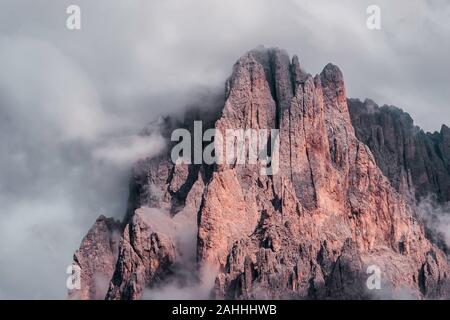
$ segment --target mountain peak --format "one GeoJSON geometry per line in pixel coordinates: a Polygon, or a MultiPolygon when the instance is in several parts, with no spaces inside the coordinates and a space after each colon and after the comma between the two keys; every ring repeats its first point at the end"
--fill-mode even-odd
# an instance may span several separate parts
{"type": "Polygon", "coordinates": [[[343,82],[343,75],[339,67],[331,63],[328,63],[324,68],[321,73],[321,79],[323,83],[332,82],[336,83],[343,82]]]}
{"type": "MultiPolygon", "coordinates": [[[[189,164],[172,163],[169,154],[139,162],[139,170],[134,171],[130,188],[131,216],[122,234],[119,257],[110,268],[116,268],[109,289],[108,298],[140,298],[144,287],[153,285],[184,266],[176,259],[183,250],[179,243],[152,231],[152,221],[157,218],[146,210],[146,219],[138,219],[143,214],[142,207],[152,207],[164,211],[177,207],[174,219],[187,210],[199,229],[192,240],[196,246],[194,261],[198,262],[198,270],[208,268],[216,278],[210,289],[214,297],[224,299],[355,299],[377,297],[366,285],[366,271],[369,266],[379,268],[387,287],[407,289],[418,298],[442,298],[450,295],[448,288],[450,269],[445,254],[427,238],[404,194],[394,188],[377,164],[370,148],[357,138],[350,117],[342,72],[336,65],[328,64],[316,78],[302,71],[297,56],[290,59],[285,50],[258,48],[247,53],[238,60],[228,81],[226,99],[214,125],[216,131],[223,133],[228,129],[278,130],[279,146],[272,148],[270,136],[258,141],[271,155],[271,165],[278,168],[270,174],[264,174],[259,165],[251,163],[189,164]],[[405,268],[398,272],[399,263],[405,268]]],[[[94,257],[97,253],[82,240],[83,256],[94,257]]],[[[244,154],[249,154],[249,147],[245,146],[244,154]]],[[[89,279],[90,273],[81,276],[89,279]]]]}

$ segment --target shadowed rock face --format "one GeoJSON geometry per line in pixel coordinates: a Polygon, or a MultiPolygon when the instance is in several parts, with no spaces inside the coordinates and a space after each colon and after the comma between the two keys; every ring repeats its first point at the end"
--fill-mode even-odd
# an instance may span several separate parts
{"type": "Polygon", "coordinates": [[[444,124],[440,132],[426,133],[414,124],[410,116],[398,108],[387,106],[380,107],[370,100],[362,102],[355,99],[349,99],[348,103],[353,124],[358,139],[368,145],[372,152],[379,167],[390,180],[395,188],[401,192],[408,192],[418,200],[423,197],[434,194],[440,202],[450,202],[450,129],[444,124]]]}
{"type": "MultiPolygon", "coordinates": [[[[426,239],[422,225],[414,217],[404,194],[397,191],[379,168],[369,147],[356,137],[349,113],[343,76],[340,70],[330,63],[319,75],[311,76],[302,69],[297,56],[291,60],[284,51],[276,49],[258,49],[248,53],[238,60],[228,81],[222,110],[209,120],[210,125],[223,132],[228,129],[279,129],[279,172],[271,176],[261,174],[260,165],[174,165],[167,155],[138,162],[133,171],[130,195],[130,205],[118,251],[118,257],[111,266],[114,271],[107,295],[108,299],[139,299],[144,288],[164,279],[176,262],[177,244],[171,237],[153,227],[151,215],[143,215],[141,206],[155,207],[171,213],[174,218],[183,210],[193,210],[198,214],[197,259],[199,267],[207,266],[216,270],[217,275],[212,293],[214,298],[237,299],[326,299],[352,299],[375,298],[381,296],[367,289],[367,266],[374,265],[380,269],[384,298],[392,296],[394,290],[408,290],[413,297],[440,298],[449,296],[448,277],[450,271],[445,254],[426,239]]],[[[89,257],[94,253],[82,243],[83,256],[89,257]]],[[[442,139],[442,148],[448,148],[448,140],[442,139]]]]}

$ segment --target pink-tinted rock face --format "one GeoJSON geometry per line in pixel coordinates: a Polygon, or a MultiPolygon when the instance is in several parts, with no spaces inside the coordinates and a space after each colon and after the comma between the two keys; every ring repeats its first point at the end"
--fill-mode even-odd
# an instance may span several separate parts
{"type": "Polygon", "coordinates": [[[370,297],[371,292],[365,288],[366,267],[372,264],[379,266],[384,281],[395,288],[406,288],[418,296],[435,296],[431,288],[440,287],[441,293],[447,280],[448,266],[444,254],[425,239],[423,229],[413,217],[412,212],[401,195],[393,188],[377,166],[368,147],[355,137],[348,110],[343,75],[337,67],[329,63],[319,76],[313,77],[302,71],[296,58],[290,63],[285,53],[276,49],[262,52],[251,52],[237,62],[230,82],[223,115],[216,124],[217,128],[237,126],[256,128],[269,128],[275,124],[280,130],[280,172],[273,176],[262,176],[253,168],[219,167],[213,176],[204,195],[204,205],[200,211],[199,234],[199,261],[216,265],[221,270],[216,281],[215,293],[218,298],[359,298],[370,297]],[[424,264],[431,259],[433,264],[429,285],[421,276],[424,264]],[[396,260],[404,264],[401,269],[396,268],[396,260]]]}
{"type": "Polygon", "coordinates": [[[109,286],[110,280],[113,274],[118,255],[121,228],[119,223],[113,219],[100,216],[83,240],[79,249],[74,255],[74,265],[79,267],[81,273],[80,277],[81,279],[80,288],[69,291],[69,299],[104,299],[109,286]]]}
{"type": "MultiPolygon", "coordinates": [[[[141,161],[135,166],[131,183],[130,204],[119,246],[117,263],[109,264],[114,271],[107,295],[108,299],[139,299],[146,286],[162,281],[177,261],[178,243],[167,231],[155,229],[152,214],[143,216],[142,206],[157,208],[169,212],[174,220],[185,209],[195,212],[192,219],[198,218],[197,259],[199,266],[216,269],[217,275],[212,293],[215,298],[238,299],[275,298],[313,299],[334,298],[340,299],[359,298],[395,297],[395,291],[406,291],[413,297],[441,298],[449,296],[448,277],[450,271],[446,256],[425,237],[423,227],[413,216],[413,210],[379,169],[369,148],[357,138],[350,119],[343,76],[336,66],[328,64],[320,75],[311,76],[302,69],[297,56],[290,60],[286,52],[276,49],[263,49],[250,52],[238,60],[226,87],[226,97],[222,112],[217,114],[215,128],[221,132],[231,129],[279,129],[279,172],[274,175],[262,175],[259,164],[173,165],[167,156],[141,161]],[[369,290],[366,284],[368,266],[377,267],[381,272],[381,290],[369,290]]],[[[90,246],[82,246],[81,251],[85,257],[92,257],[90,246]]]]}

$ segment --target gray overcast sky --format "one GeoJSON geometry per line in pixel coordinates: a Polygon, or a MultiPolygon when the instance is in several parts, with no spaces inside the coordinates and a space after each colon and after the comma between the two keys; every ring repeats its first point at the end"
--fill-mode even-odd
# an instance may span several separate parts
{"type": "Polygon", "coordinates": [[[450,66],[450,3],[446,0],[345,1],[277,0],[186,1],[54,0],[2,0],[0,4],[0,182],[0,298],[65,298],[65,269],[86,230],[100,213],[118,217],[123,213],[127,191],[128,170],[133,160],[147,150],[161,148],[157,138],[142,142],[135,134],[147,123],[163,113],[175,112],[191,101],[205,88],[222,89],[236,59],[248,50],[260,45],[281,47],[298,56],[305,69],[315,75],[329,62],[335,63],[343,70],[349,97],[370,98],[381,104],[393,104],[410,113],[418,124],[428,130],[438,130],[442,123],[450,124],[450,66]],[[82,30],[70,31],[65,28],[66,8],[71,4],[80,5],[82,13],[82,30]],[[380,5],[382,30],[372,32],[366,28],[366,9],[369,4],[380,5]]]}

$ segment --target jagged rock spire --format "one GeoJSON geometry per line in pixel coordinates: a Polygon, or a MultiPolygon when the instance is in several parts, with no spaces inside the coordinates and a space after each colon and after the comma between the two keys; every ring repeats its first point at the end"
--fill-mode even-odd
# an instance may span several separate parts
{"type": "MultiPolygon", "coordinates": [[[[367,266],[376,266],[381,270],[386,294],[395,296],[395,288],[407,289],[418,298],[440,298],[449,296],[448,278],[450,270],[445,254],[426,238],[423,227],[416,219],[404,196],[394,188],[378,166],[370,149],[356,137],[350,118],[343,75],[337,66],[329,64],[315,78],[302,70],[297,56],[291,60],[284,50],[259,48],[249,52],[238,60],[226,85],[226,98],[215,128],[220,131],[230,128],[279,129],[280,141],[279,153],[280,171],[272,176],[262,175],[256,165],[174,165],[165,157],[141,161],[135,175],[134,193],[139,195],[139,205],[154,205],[162,209],[171,207],[177,190],[184,185],[182,206],[195,210],[198,228],[197,245],[197,260],[200,268],[212,266],[217,274],[213,292],[216,298],[239,299],[272,298],[368,298],[378,296],[365,285],[367,266]]],[[[151,215],[142,220],[139,208],[127,221],[119,248],[120,255],[108,293],[109,298],[139,298],[144,287],[164,278],[164,270],[173,268],[176,261],[177,242],[154,230],[151,224],[151,215]]],[[[83,256],[93,256],[83,242],[83,256]]]]}

